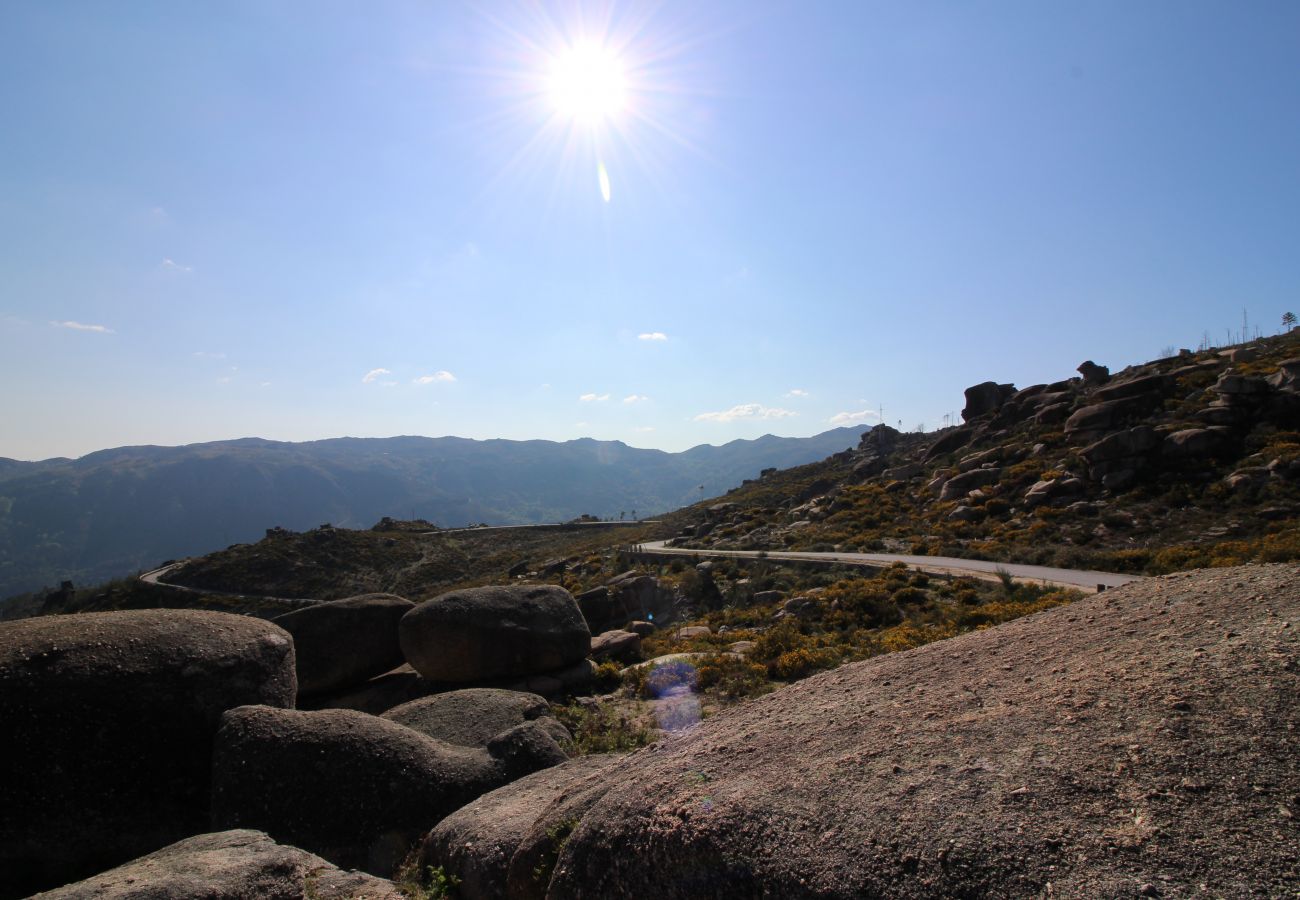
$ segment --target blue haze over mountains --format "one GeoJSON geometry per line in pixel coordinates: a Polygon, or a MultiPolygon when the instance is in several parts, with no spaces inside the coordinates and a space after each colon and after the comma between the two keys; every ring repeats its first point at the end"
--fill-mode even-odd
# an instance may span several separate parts
{"type": "Polygon", "coordinates": [[[687,505],[721,493],[769,467],[785,468],[815,461],[856,444],[864,426],[852,426],[804,438],[763,437],[716,446],[701,445],[679,453],[634,448],[617,441],[481,441],[452,437],[339,438],[297,444],[252,438],[174,447],[136,446],[97,451],[80,458],[26,462],[0,458],[0,597],[56,584],[63,579],[89,583],[151,567],[166,559],[210,552],[230,544],[256,540],[272,525],[299,531],[323,524],[367,528],[385,516],[426,519],[446,528],[474,523],[519,524],[566,520],[586,513],[606,518],[636,511],[641,517],[687,505]]]}

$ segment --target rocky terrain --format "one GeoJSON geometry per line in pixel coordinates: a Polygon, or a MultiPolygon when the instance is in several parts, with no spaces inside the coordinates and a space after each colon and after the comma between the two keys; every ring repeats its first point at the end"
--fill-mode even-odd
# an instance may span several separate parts
{"type": "Polygon", "coordinates": [[[1300,573],[1292,566],[1251,566],[1153,579],[991,629],[824,673],[714,717],[598,773],[547,776],[553,802],[540,803],[537,777],[489,795],[438,826],[425,849],[431,859],[482,878],[476,847],[512,885],[536,869],[516,859],[549,831],[554,862],[525,896],[611,897],[1290,896],[1300,888],[1300,833],[1294,820],[1300,800],[1300,573]]]}
{"type": "Polygon", "coordinates": [[[372,529],[270,530],[262,540],[174,566],[158,584],[133,581],[32,595],[0,629],[0,720],[12,724],[12,763],[0,775],[0,898],[49,888],[56,897],[392,897],[1287,896],[1299,893],[1300,566],[1299,335],[1286,335],[1221,352],[1187,353],[1113,374],[1088,362],[1074,379],[1023,389],[989,383],[968,389],[964,425],[926,436],[879,427],[823,462],[763,473],[726,495],[614,532],[584,528],[447,532],[387,519],[372,529]],[[663,537],[690,548],[872,550],[975,557],[1160,574],[1092,597],[1041,585],[928,575],[900,563],[873,569],[750,560],[655,559],[626,546],[663,537]]]}
{"type": "Polygon", "coordinates": [[[891,551],[958,556],[1104,570],[1161,573],[1197,566],[1300,559],[1300,334],[1293,332],[1225,350],[1188,352],[1114,373],[1088,360],[1078,367],[1079,376],[1024,388],[988,382],[966,389],[962,425],[932,434],[904,434],[883,425],[864,434],[860,446],[819,463],[765,475],[681,521],[677,544],[703,548],[891,551]]]}

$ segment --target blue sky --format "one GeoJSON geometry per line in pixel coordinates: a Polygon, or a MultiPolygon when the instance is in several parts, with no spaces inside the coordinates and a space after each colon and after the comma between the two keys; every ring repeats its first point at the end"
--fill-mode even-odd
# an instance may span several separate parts
{"type": "Polygon", "coordinates": [[[0,456],[33,459],[135,443],[175,444],[253,435],[282,440],[405,434],[557,439],[589,436],[672,450],[766,433],[809,435],[846,422],[939,426],[969,384],[991,379],[1024,385],[1067,377],[1085,357],[1117,368],[1241,328],[1276,333],[1283,311],[1300,309],[1300,3],[1155,2],[499,4],[268,2],[215,4],[8,2],[0,15],[0,456]],[[557,109],[548,81],[566,46],[584,42],[618,59],[625,83],[623,108],[591,122],[557,109]]]}

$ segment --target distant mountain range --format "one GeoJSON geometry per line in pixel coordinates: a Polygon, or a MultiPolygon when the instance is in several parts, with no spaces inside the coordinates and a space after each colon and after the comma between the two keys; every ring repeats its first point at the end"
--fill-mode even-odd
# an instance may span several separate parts
{"type": "Polygon", "coordinates": [[[0,458],[0,597],[55,584],[62,580],[97,581],[155,565],[165,559],[209,552],[229,544],[257,539],[272,525],[298,530],[326,523],[366,528],[383,517],[427,519],[447,528],[474,523],[520,524],[571,519],[585,513],[601,517],[666,512],[708,496],[716,496],[771,467],[786,468],[818,460],[857,444],[863,426],[831,430],[808,438],[763,437],[671,453],[589,438],[565,442],[409,437],[370,439],[345,438],[299,443],[276,442],[254,438],[174,447],[139,446],[104,450],[78,458],[26,462],[0,458]]]}

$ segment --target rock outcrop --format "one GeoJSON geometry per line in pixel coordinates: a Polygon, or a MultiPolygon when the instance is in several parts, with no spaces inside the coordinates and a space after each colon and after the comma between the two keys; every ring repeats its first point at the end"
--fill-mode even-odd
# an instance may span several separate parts
{"type": "Polygon", "coordinates": [[[403,663],[403,657],[398,638],[398,622],[415,604],[398,596],[383,593],[361,595],[292,611],[271,620],[291,634],[294,638],[299,692],[303,694],[322,693],[352,686],[389,671],[403,663]]]}
{"type": "Polygon", "coordinates": [[[567,755],[541,726],[529,721],[494,737],[483,750],[440,742],[392,721],[349,710],[305,712],[248,706],[226,712],[216,739],[213,766],[212,822],[215,829],[256,828],[283,842],[314,852],[335,864],[387,876],[426,830],[473,798],[530,773],[564,761],[567,755]]]}
{"type": "Polygon", "coordinates": [[[1045,896],[1289,896],[1300,882],[1296,797],[1300,795],[1300,669],[1300,569],[1277,565],[1203,571],[1139,582],[1025,619],[814,676],[708,720],[654,749],[637,753],[605,778],[606,792],[578,818],[557,860],[548,895],[683,898],[738,896],[824,897],[1045,896]]]}
{"type": "Polygon", "coordinates": [[[277,900],[403,900],[404,895],[389,881],[358,872],[342,871],[320,857],[292,847],[280,845],[260,831],[234,830],[191,837],[91,878],[37,896],[42,900],[237,900],[268,897],[277,900]]]}
{"type": "Polygon", "coordinates": [[[969,387],[965,391],[965,405],[961,413],[964,422],[968,422],[997,411],[1009,399],[1017,392],[1013,384],[1000,384],[990,381],[969,387]]]}
{"type": "Polygon", "coordinates": [[[572,666],[588,656],[591,633],[571,593],[554,585],[520,585],[475,588],[446,593],[418,605],[402,618],[399,631],[402,651],[413,668],[431,681],[466,683],[504,677],[533,675],[572,666]]]}
{"type": "Polygon", "coordinates": [[[429,737],[459,746],[483,748],[496,736],[526,722],[535,721],[562,746],[571,742],[572,736],[562,724],[552,717],[549,703],[539,695],[524,692],[485,688],[473,688],[453,691],[409,702],[389,710],[381,717],[415,730],[429,737]]]}
{"type": "MultiPolygon", "coordinates": [[[[441,821],[426,837],[421,847],[420,866],[441,866],[444,871],[460,880],[458,891],[462,900],[495,900],[506,896],[518,900],[530,896],[544,897],[546,878],[532,876],[537,864],[521,858],[514,892],[507,889],[513,859],[542,821],[552,825],[548,812],[560,802],[561,806],[577,786],[586,791],[601,784],[604,775],[622,760],[618,755],[604,754],[582,757],[533,774],[478,798],[441,821]]],[[[545,827],[529,847],[545,840],[545,827]]]]}
{"type": "Polygon", "coordinates": [[[0,780],[0,881],[12,895],[23,895],[101,871],[207,829],[212,741],[224,710],[250,703],[292,706],[295,694],[293,643],[287,633],[266,621],[221,613],[178,610],[147,610],[44,617],[0,624],[0,722],[4,722],[5,762],[0,780]]]}

